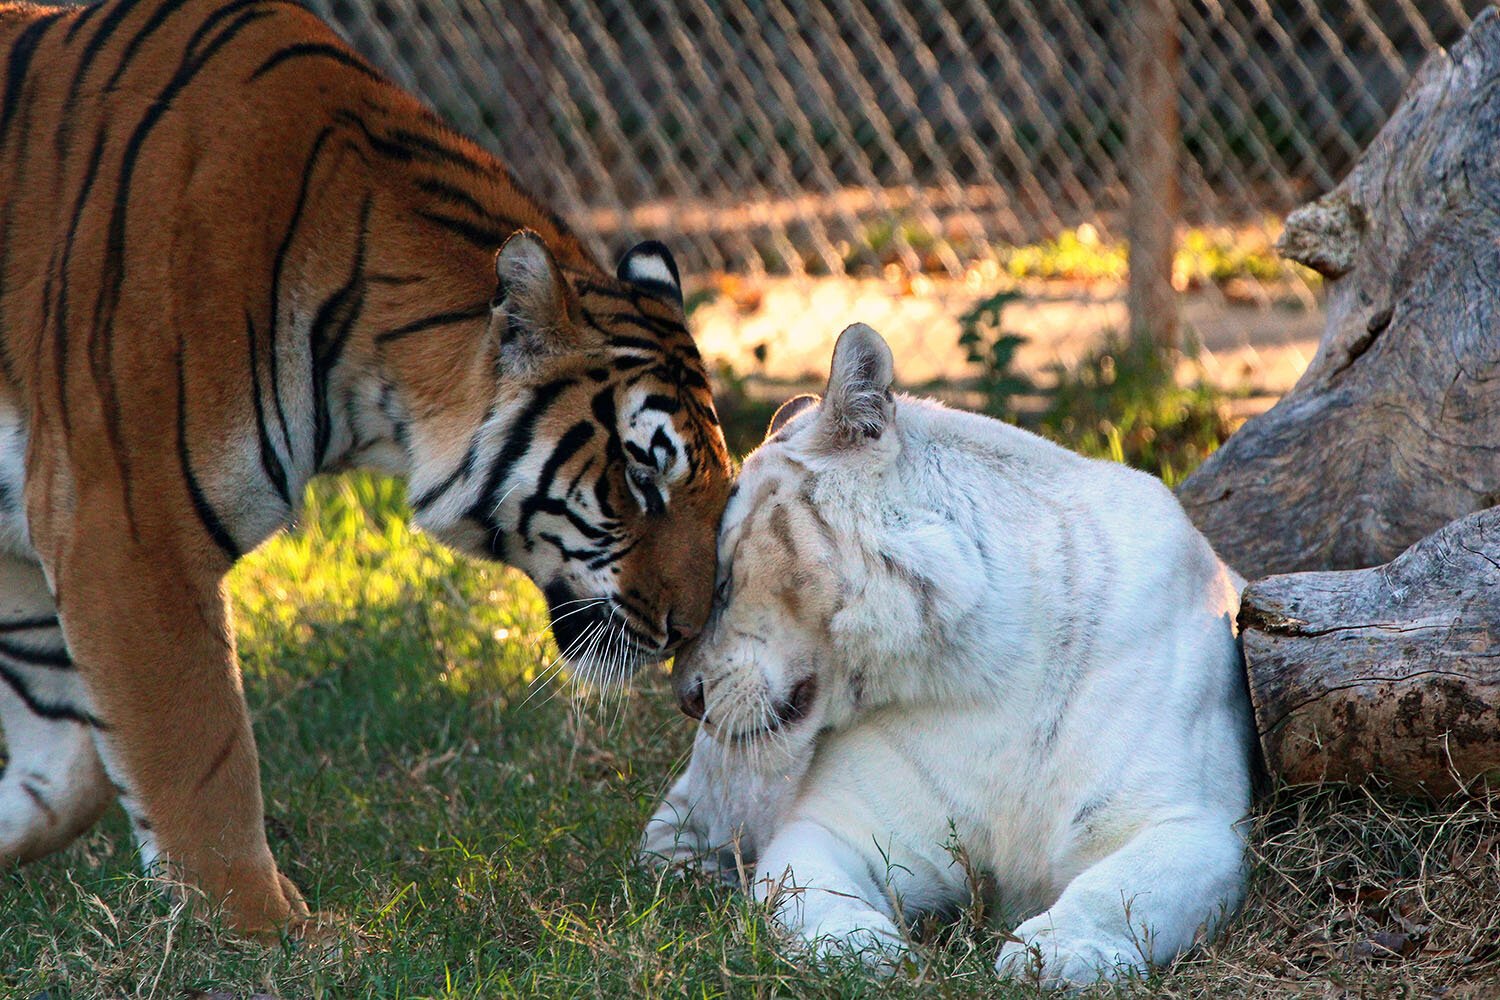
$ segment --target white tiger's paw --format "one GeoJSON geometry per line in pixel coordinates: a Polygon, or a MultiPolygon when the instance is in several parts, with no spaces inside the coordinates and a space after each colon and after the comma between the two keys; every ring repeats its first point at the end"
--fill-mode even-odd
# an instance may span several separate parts
{"type": "Polygon", "coordinates": [[[725,848],[715,849],[708,844],[696,827],[664,818],[660,813],[647,824],[638,848],[637,863],[648,871],[669,870],[681,875],[699,874],[717,878],[727,883],[738,884],[739,872],[733,851],[725,848]]]}
{"type": "Polygon", "coordinates": [[[818,960],[855,959],[872,972],[890,974],[899,969],[910,955],[910,945],[900,930],[885,914],[873,909],[857,909],[825,917],[812,926],[806,926],[796,929],[806,950],[818,960]]]}
{"type": "Polygon", "coordinates": [[[1007,942],[1001,949],[995,965],[997,974],[1004,978],[1035,983],[1047,989],[1076,989],[1097,983],[1148,974],[1149,966],[1133,942],[1088,935],[1071,935],[1064,929],[1055,929],[1051,924],[1049,915],[1045,913],[1016,927],[1014,936],[1019,939],[1007,942]]]}
{"type": "Polygon", "coordinates": [[[687,864],[699,856],[698,840],[676,825],[654,818],[647,824],[638,847],[637,861],[640,866],[649,870],[655,870],[687,864]]]}

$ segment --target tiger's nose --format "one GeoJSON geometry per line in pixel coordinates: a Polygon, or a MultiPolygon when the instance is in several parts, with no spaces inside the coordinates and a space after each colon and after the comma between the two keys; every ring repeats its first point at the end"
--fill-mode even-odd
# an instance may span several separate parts
{"type": "Polygon", "coordinates": [[[678,687],[678,695],[679,705],[683,713],[696,720],[702,720],[705,714],[705,698],[703,681],[700,675],[691,678],[689,683],[678,687]]]}

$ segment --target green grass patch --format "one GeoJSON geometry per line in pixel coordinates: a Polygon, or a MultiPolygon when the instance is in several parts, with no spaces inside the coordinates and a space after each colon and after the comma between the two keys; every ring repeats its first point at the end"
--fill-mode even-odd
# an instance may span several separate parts
{"type": "Polygon", "coordinates": [[[1165,356],[1148,341],[1109,337],[1072,367],[1055,366],[1046,406],[1037,423],[1040,432],[1083,454],[1109,459],[1149,471],[1173,487],[1204,461],[1233,431],[1229,410],[1230,394],[1202,380],[1184,382],[1180,379],[1175,358],[1165,356]]]}

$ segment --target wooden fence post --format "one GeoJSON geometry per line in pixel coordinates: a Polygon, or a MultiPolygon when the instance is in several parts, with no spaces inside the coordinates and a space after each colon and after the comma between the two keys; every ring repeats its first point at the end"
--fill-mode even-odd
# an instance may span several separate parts
{"type": "Polygon", "coordinates": [[[1178,302],[1172,284],[1175,232],[1179,212],[1178,153],[1179,149],[1178,76],[1179,54],[1175,0],[1134,0],[1128,31],[1129,49],[1129,100],[1127,181],[1129,201],[1126,224],[1129,243],[1129,280],[1127,301],[1132,337],[1149,337],[1166,353],[1178,348],[1178,302]]]}

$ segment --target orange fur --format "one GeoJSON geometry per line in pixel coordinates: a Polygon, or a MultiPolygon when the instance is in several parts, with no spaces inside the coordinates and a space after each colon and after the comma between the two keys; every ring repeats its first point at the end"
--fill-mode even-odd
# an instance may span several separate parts
{"type": "Polygon", "coordinates": [[[615,669],[666,656],[705,621],[711,599],[715,526],[728,492],[729,465],[700,359],[684,326],[679,291],[608,274],[554,214],[521,189],[498,160],[450,130],[353,53],[316,17],[288,0],[108,0],[91,8],[0,7],[0,427],[25,446],[24,498],[0,495],[11,555],[46,571],[78,685],[29,661],[0,659],[5,695],[49,724],[87,726],[148,856],[207,892],[241,931],[259,932],[307,917],[306,905],[274,865],[264,837],[258,768],[221,587],[232,561],[293,518],[306,479],[320,471],[367,464],[409,476],[419,523],[456,546],[522,566],[558,605],[593,599],[590,632],[571,631],[570,651],[586,664],[607,633],[615,669]]]}

